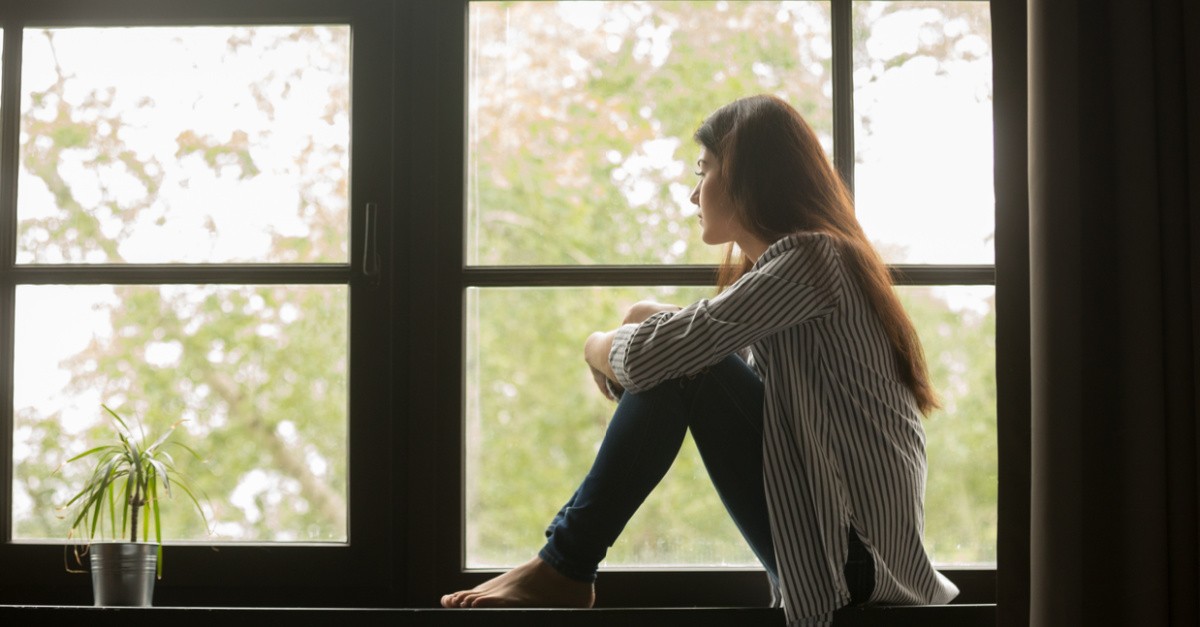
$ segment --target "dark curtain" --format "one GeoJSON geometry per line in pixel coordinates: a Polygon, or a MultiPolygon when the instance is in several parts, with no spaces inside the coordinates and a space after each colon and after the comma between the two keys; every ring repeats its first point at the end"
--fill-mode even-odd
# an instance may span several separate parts
{"type": "Polygon", "coordinates": [[[1197,379],[1200,375],[1200,4],[1194,0],[1029,0],[1029,195],[1031,350],[1031,424],[1030,615],[1032,625],[1198,625],[1198,537],[1197,379]]]}

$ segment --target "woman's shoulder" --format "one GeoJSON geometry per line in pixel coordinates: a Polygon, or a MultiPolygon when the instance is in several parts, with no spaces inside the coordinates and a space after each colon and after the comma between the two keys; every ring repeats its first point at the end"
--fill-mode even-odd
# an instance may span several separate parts
{"type": "Polygon", "coordinates": [[[842,261],[836,236],[820,232],[799,232],[782,237],[772,244],[757,261],[750,274],[767,277],[771,280],[782,280],[793,284],[810,286],[824,289],[835,295],[841,294],[846,284],[846,270],[842,261]]]}
{"type": "Polygon", "coordinates": [[[836,237],[828,233],[816,231],[802,231],[783,236],[771,244],[755,264],[755,269],[764,270],[790,268],[792,272],[813,273],[838,273],[840,269],[840,257],[836,237]]]}

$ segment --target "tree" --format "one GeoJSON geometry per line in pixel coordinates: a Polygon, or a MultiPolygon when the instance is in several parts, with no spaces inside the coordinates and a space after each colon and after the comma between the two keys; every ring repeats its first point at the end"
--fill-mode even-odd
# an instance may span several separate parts
{"type": "MultiPolygon", "coordinates": [[[[468,262],[474,264],[713,263],[718,253],[700,245],[688,173],[697,152],[691,131],[714,108],[740,96],[763,91],[785,94],[831,148],[829,16],[826,3],[516,3],[471,4],[468,262]]],[[[136,95],[78,81],[69,68],[54,62],[46,81],[31,91],[24,115],[18,249],[23,263],[147,261],[145,243],[174,228],[193,228],[171,261],[323,262],[346,259],[348,160],[343,131],[349,116],[348,47],[346,28],[257,28],[212,30],[245,89],[230,100],[255,113],[223,128],[190,121],[169,134],[147,123],[155,104],[136,95]],[[254,259],[240,258],[218,244],[231,228],[228,214],[178,202],[178,190],[214,201],[255,196],[282,168],[291,173],[294,192],[272,200],[273,215],[289,226],[258,242],[254,259]],[[262,149],[298,113],[315,132],[278,152],[262,149]],[[156,133],[166,152],[139,149],[139,139],[156,133]]],[[[208,469],[186,471],[213,500],[219,540],[338,540],[345,537],[347,313],[344,286],[83,286],[72,289],[101,310],[110,327],[65,363],[73,393],[97,395],[154,425],[185,417],[188,441],[211,457],[208,469]]],[[[626,305],[648,296],[683,304],[712,293],[708,288],[472,289],[467,294],[466,410],[468,561],[479,566],[523,561],[541,544],[544,526],[586,471],[613,407],[595,392],[578,353],[588,332],[613,326],[626,305]]],[[[920,331],[945,409],[925,422],[929,436],[928,541],[936,560],[965,563],[994,561],[995,511],[994,309],[954,307],[944,291],[905,288],[900,292],[920,331]]],[[[685,453],[618,542],[609,563],[754,563],[712,490],[696,453],[686,444],[685,453]]],[[[20,407],[16,413],[16,493],[28,504],[16,521],[16,536],[61,538],[65,532],[51,514],[68,490],[49,471],[85,440],[68,408],[20,407]]],[[[860,80],[872,81],[920,56],[949,64],[971,56],[956,44],[975,30],[950,26],[986,15],[986,3],[930,6],[888,2],[870,9],[885,15],[922,11],[920,49],[870,64],[860,80]]],[[[203,539],[203,530],[184,514],[164,521],[167,537],[203,539]]],[[[60,51],[61,30],[25,33],[60,51]]],[[[859,9],[857,51],[864,56],[868,19],[859,9]]],[[[36,299],[39,288],[18,292],[20,298],[36,299]]],[[[196,62],[215,63],[210,47],[196,62]]]]}
{"type": "MultiPolygon", "coordinates": [[[[709,111],[740,96],[763,91],[785,94],[824,138],[831,136],[829,17],[824,4],[678,3],[589,6],[542,3],[472,4],[471,99],[468,260],[479,264],[712,263],[717,254],[699,244],[685,174],[697,151],[689,135],[709,111]]],[[[627,305],[652,293],[665,301],[690,302],[707,294],[707,290],[565,289],[476,289],[468,295],[467,471],[468,562],[477,565],[513,564],[525,560],[542,542],[541,530],[586,472],[612,408],[596,394],[585,369],[562,366],[578,362],[581,342],[591,330],[612,327],[627,305]]],[[[957,311],[935,292],[905,290],[906,304],[924,335],[935,381],[947,408],[928,421],[932,475],[928,495],[930,545],[937,559],[962,563],[994,561],[995,488],[993,315],[957,311]]],[[[680,563],[750,563],[754,561],[713,492],[697,456],[689,447],[610,552],[609,564],[680,563]]],[[[913,53],[872,65],[868,82],[918,56],[949,63],[964,56],[955,43],[974,31],[936,27],[974,18],[980,7],[939,8],[888,2],[882,15],[921,10],[922,45],[913,53]]]]}
{"type": "MultiPolygon", "coordinates": [[[[180,87],[163,88],[151,96],[133,97],[93,76],[80,76],[59,63],[60,37],[89,36],[51,30],[27,32],[33,46],[44,45],[54,68],[46,85],[33,87],[23,118],[22,168],[29,174],[19,212],[19,249],[27,261],[105,263],[199,261],[320,262],[347,258],[348,28],[261,28],[235,29],[144,29],[106,34],[133,38],[175,62],[205,63],[236,76],[230,68],[259,70],[249,79],[248,96],[234,103],[198,97],[194,107],[226,106],[239,125],[220,137],[207,129],[186,126],[171,138],[164,127],[147,124],[180,87]],[[272,210],[275,217],[293,213],[290,225],[235,251],[226,245],[244,226],[216,208],[187,206],[188,198],[204,189],[231,193],[233,203],[262,192],[272,177],[294,180],[299,191],[272,210]],[[156,248],[137,247],[139,240],[167,237],[182,224],[197,228],[156,248]],[[293,116],[307,112],[307,132],[295,133],[293,116]],[[278,143],[293,142],[282,155],[278,143]],[[47,196],[51,207],[36,207],[47,196]]],[[[206,468],[184,468],[198,488],[211,495],[218,540],[340,540],[346,536],[347,396],[347,290],[345,286],[163,286],[79,286],[72,291],[106,312],[110,327],[62,365],[73,374],[67,390],[83,396],[97,395],[157,429],[185,416],[187,436],[209,458],[206,468]]],[[[72,477],[51,476],[50,470],[72,450],[81,450],[89,433],[67,438],[62,411],[47,416],[32,406],[16,412],[16,432],[30,451],[16,460],[18,486],[36,514],[17,519],[17,537],[63,537],[66,531],[44,514],[60,504],[72,477]]],[[[186,512],[163,508],[166,538],[209,539],[203,526],[186,512]]]]}

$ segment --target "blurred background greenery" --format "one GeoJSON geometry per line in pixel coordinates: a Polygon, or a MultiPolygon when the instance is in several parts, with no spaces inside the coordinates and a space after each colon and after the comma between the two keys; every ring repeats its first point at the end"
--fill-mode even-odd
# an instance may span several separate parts
{"type": "MultiPolygon", "coordinates": [[[[18,243],[19,263],[345,262],[348,245],[349,29],[337,27],[224,27],[211,29],[57,29],[25,33],[18,243]],[[87,63],[102,38],[154,38],[161,53],[110,78],[87,63]],[[205,89],[203,77],[150,89],[169,63],[206,67],[228,86],[205,89]]],[[[748,93],[777,92],[798,107],[832,152],[831,54],[828,2],[482,2],[470,4],[466,262],[473,265],[716,263],[720,253],[700,243],[694,208],[688,201],[696,152],[690,132],[714,108],[748,93]]],[[[181,439],[209,458],[192,480],[211,497],[214,535],[183,507],[165,508],[164,537],[202,541],[342,541],[346,540],[348,291],[344,286],[194,286],[20,286],[17,291],[16,398],[14,434],[14,538],[62,539],[67,531],[55,514],[72,477],[57,464],[86,447],[104,402],[154,425],[188,417],[181,439]]],[[[464,381],[468,566],[502,566],[526,560],[541,544],[544,527],[587,470],[612,408],[595,390],[580,357],[587,333],[616,325],[626,305],[644,298],[683,304],[711,294],[710,288],[471,288],[464,294],[466,341],[464,381]]],[[[994,564],[996,523],[994,312],[991,287],[898,287],[920,331],[944,408],[928,420],[927,543],[940,564],[994,564]]],[[[871,137],[888,137],[888,109],[914,86],[966,84],[976,106],[990,111],[990,87],[971,77],[990,65],[986,2],[867,2],[855,4],[855,81],[860,165],[877,173],[903,169],[872,149],[871,137]]],[[[707,481],[691,444],[610,554],[609,565],[740,565],[754,562],[707,481]]],[[[977,263],[990,261],[990,232],[926,229],[899,238],[882,211],[935,224],[958,224],[929,211],[942,187],[874,177],[857,193],[898,199],[862,218],[870,234],[891,262],[977,263]],[[939,257],[962,239],[984,252],[939,257]]],[[[941,113],[938,124],[912,117],[919,138],[909,156],[936,180],[960,179],[928,153],[990,172],[990,143],[975,142],[972,156],[945,142],[965,134],[941,113]]],[[[989,178],[982,198],[951,194],[947,212],[991,217],[989,178]]]]}

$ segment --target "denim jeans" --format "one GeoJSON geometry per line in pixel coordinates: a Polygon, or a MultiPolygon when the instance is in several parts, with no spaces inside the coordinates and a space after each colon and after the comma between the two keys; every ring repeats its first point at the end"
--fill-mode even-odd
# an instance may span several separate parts
{"type": "Polygon", "coordinates": [[[695,375],[665,382],[641,393],[626,392],[619,401],[590,472],[546,530],[547,542],[539,556],[561,573],[578,581],[593,582],[598,566],[635,511],[664,476],[674,460],[689,429],[716,491],[742,534],[773,580],[777,574],[763,484],[762,437],[763,383],[741,359],[733,355],[695,375]]]}
{"type": "MultiPolygon", "coordinates": [[[[649,390],[636,393],[626,392],[620,399],[592,467],[573,495],[555,516],[546,531],[547,542],[538,556],[567,577],[589,583],[595,580],[598,566],[633,514],[666,473],[673,462],[689,429],[718,495],[754,554],[764,567],[773,584],[777,584],[777,569],[763,482],[763,381],[737,356],[731,356],[695,375],[665,382],[649,390]]],[[[855,604],[865,601],[873,590],[873,563],[854,530],[850,531],[850,556],[844,572],[855,604]]]]}

